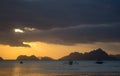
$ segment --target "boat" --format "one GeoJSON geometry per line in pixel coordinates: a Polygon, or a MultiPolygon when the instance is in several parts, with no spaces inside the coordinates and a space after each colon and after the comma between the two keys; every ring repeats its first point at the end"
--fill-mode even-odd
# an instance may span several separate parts
{"type": "Polygon", "coordinates": [[[20,60],[20,64],[23,64],[22,60],[21,62],[20,60]]]}
{"type": "Polygon", "coordinates": [[[96,64],[103,64],[105,62],[101,61],[96,61],[96,64]]]}
{"type": "Polygon", "coordinates": [[[73,61],[71,59],[69,62],[69,65],[73,65],[73,61]]]}
{"type": "Polygon", "coordinates": [[[74,64],[80,64],[76,61],[71,60],[63,62],[63,64],[73,65],[74,64]]]}

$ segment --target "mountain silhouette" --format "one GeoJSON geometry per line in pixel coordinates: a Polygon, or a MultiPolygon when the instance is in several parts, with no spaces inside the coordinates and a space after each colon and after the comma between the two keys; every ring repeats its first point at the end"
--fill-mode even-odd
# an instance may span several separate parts
{"type": "MultiPolygon", "coordinates": [[[[64,57],[57,59],[60,60],[120,60],[120,54],[116,55],[108,55],[103,49],[99,48],[98,49],[90,51],[91,52],[81,53],[77,52],[73,52],[66,56],[62,56],[64,57]]],[[[48,57],[44,56],[46,57],[41,57],[39,58],[33,55],[29,56],[23,55],[19,55],[21,56],[18,56],[16,60],[56,60],[50,57],[48,57]]],[[[3,60],[1,57],[0,60],[3,60]]]]}
{"type": "Polygon", "coordinates": [[[83,54],[78,52],[76,52],[70,53],[70,54],[59,59],[60,60],[116,60],[116,58],[114,57],[109,56],[103,49],[99,48],[99,49],[94,50],[83,54]]]}
{"type": "Polygon", "coordinates": [[[16,60],[39,60],[39,58],[37,58],[37,57],[33,55],[29,56],[23,55],[19,55],[21,56],[18,56],[16,60]]]}
{"type": "Polygon", "coordinates": [[[40,60],[55,60],[53,58],[49,57],[44,56],[46,57],[41,57],[40,60]]]}
{"type": "Polygon", "coordinates": [[[100,60],[109,60],[110,58],[108,54],[103,50],[100,48],[98,49],[97,49],[83,55],[89,60],[97,60],[95,59],[100,60]]]}
{"type": "Polygon", "coordinates": [[[1,58],[0,56],[0,60],[3,60],[2,56],[1,58]]]}
{"type": "Polygon", "coordinates": [[[29,56],[23,55],[19,55],[21,56],[18,56],[16,60],[54,60],[54,59],[50,57],[46,57],[45,55],[45,57],[41,57],[39,58],[33,55],[29,56]]]}

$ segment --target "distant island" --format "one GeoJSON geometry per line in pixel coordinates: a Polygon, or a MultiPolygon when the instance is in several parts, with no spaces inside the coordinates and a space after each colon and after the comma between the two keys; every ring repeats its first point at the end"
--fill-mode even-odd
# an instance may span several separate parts
{"type": "MultiPolygon", "coordinates": [[[[90,51],[91,52],[81,53],[77,52],[73,52],[68,55],[58,59],[59,60],[120,60],[120,55],[108,55],[103,49],[99,48],[98,49],[90,51]]],[[[56,60],[50,57],[43,57],[39,58],[33,55],[31,56],[27,56],[22,55],[18,56],[19,57],[15,60],[56,60]]]]}
{"type": "Polygon", "coordinates": [[[45,55],[45,57],[41,57],[40,60],[47,60],[45,61],[50,60],[56,60],[50,57],[46,57],[45,55]]]}
{"type": "MultiPolygon", "coordinates": [[[[98,49],[90,51],[90,52],[81,53],[77,52],[73,52],[68,55],[62,57],[56,60],[58,60],[120,60],[120,54],[116,55],[110,55],[106,53],[103,49],[99,48],[98,49]]],[[[29,56],[23,55],[19,55],[21,56],[18,56],[16,60],[39,60],[46,61],[50,60],[54,60],[56,59],[54,59],[50,57],[44,56],[46,57],[37,57],[34,55],[29,56]]],[[[3,60],[2,56],[1,58],[0,56],[0,60],[3,60]]]]}
{"type": "Polygon", "coordinates": [[[1,58],[0,56],[0,60],[3,60],[2,56],[1,58]]]}
{"type": "Polygon", "coordinates": [[[77,52],[70,53],[70,54],[59,59],[60,60],[120,60],[120,54],[117,58],[117,55],[108,55],[105,51],[100,48],[89,52],[83,53],[85,54],[77,52]]]}
{"type": "Polygon", "coordinates": [[[19,55],[21,56],[18,56],[16,60],[55,60],[53,58],[47,57],[41,57],[39,58],[34,55],[29,56],[23,55],[19,55]]]}
{"type": "Polygon", "coordinates": [[[19,55],[21,56],[18,56],[16,60],[39,60],[39,58],[37,58],[37,57],[33,55],[29,56],[23,55],[19,55]]]}

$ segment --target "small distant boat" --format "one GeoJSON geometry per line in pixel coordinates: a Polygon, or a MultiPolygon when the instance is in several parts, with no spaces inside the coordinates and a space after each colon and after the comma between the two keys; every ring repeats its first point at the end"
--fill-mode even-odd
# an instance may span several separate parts
{"type": "Polygon", "coordinates": [[[69,65],[73,65],[73,61],[71,59],[69,62],[69,65]]]}
{"type": "Polygon", "coordinates": [[[62,63],[65,64],[70,65],[77,64],[75,65],[79,64],[77,61],[69,60],[62,63]]]}
{"type": "Polygon", "coordinates": [[[103,64],[105,62],[101,61],[96,61],[96,64],[103,64]]]}
{"type": "Polygon", "coordinates": [[[20,64],[23,64],[22,60],[21,62],[20,60],[20,64]]]}

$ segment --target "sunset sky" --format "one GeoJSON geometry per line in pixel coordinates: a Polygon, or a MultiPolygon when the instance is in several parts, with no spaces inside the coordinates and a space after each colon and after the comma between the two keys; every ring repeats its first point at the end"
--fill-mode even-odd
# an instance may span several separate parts
{"type": "Polygon", "coordinates": [[[2,57],[5,59],[15,59],[20,55],[35,55],[39,57],[44,56],[48,56],[56,59],[61,57],[67,55],[72,52],[80,52],[82,53],[90,51],[99,48],[103,48],[107,53],[112,54],[120,54],[120,1],[118,0],[0,0],[0,57],[2,57]]]}

